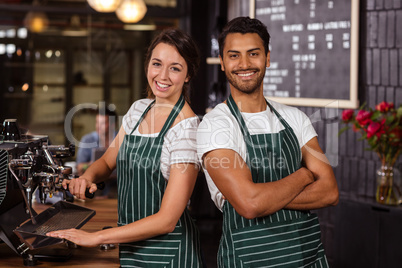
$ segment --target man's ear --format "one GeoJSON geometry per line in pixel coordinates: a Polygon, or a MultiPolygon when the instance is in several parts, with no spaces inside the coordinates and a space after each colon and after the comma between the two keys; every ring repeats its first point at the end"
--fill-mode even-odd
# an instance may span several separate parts
{"type": "Polygon", "coordinates": [[[222,72],[223,71],[226,71],[224,69],[223,60],[221,56],[219,56],[219,58],[222,72]]]}
{"type": "Polygon", "coordinates": [[[270,65],[270,51],[268,51],[267,56],[267,62],[266,67],[269,67],[270,65]]]}

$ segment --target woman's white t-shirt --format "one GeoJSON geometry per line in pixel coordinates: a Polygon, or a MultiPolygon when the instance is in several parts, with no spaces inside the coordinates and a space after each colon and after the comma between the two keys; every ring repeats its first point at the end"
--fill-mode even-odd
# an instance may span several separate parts
{"type": "MultiPolygon", "coordinates": [[[[169,129],[165,135],[161,156],[161,163],[160,167],[164,178],[168,181],[170,173],[170,166],[174,164],[185,163],[192,163],[198,165],[200,164],[197,157],[196,140],[196,132],[200,121],[198,117],[194,116],[194,117],[184,119],[174,126],[169,129]]],[[[141,99],[134,102],[122,120],[122,125],[127,135],[131,133],[144,111],[153,100],[151,99],[141,99]]],[[[131,134],[133,135],[151,137],[155,137],[160,133],[144,134],[139,133],[138,128],[131,134]]]]}

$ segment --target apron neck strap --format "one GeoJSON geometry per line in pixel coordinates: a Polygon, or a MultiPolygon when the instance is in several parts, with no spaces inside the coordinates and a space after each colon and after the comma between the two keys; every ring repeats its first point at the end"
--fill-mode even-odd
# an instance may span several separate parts
{"type": "Polygon", "coordinates": [[[250,138],[250,134],[247,128],[244,120],[238,107],[233,98],[231,94],[230,94],[227,100],[227,104],[231,112],[236,119],[238,123],[244,137],[244,138],[248,140],[250,138]]]}
{"type": "MultiPolygon", "coordinates": [[[[242,131],[243,135],[248,137],[250,135],[240,111],[231,94],[230,94],[227,100],[227,104],[232,114],[234,115],[238,122],[242,131]]],[[[289,125],[270,103],[265,99],[266,102],[272,113],[273,111],[275,115],[276,115],[283,126],[287,129],[291,128],[289,125]]]]}
{"type": "Polygon", "coordinates": [[[137,128],[144,118],[147,113],[152,107],[155,104],[155,100],[153,100],[147,107],[144,112],[143,112],[141,116],[132,130],[130,134],[131,136],[132,134],[137,128]]]}
{"type": "Polygon", "coordinates": [[[279,113],[275,108],[274,110],[274,108],[265,98],[265,100],[267,104],[270,108],[272,112],[274,112],[276,116],[277,116],[282,125],[287,129],[291,129],[290,125],[286,122],[286,121],[279,113]]]}
{"type": "Polygon", "coordinates": [[[183,95],[181,95],[179,99],[176,103],[169,115],[163,127],[158,136],[158,138],[164,137],[166,132],[168,131],[171,126],[182,109],[185,103],[185,101],[183,95]]]}
{"type": "MultiPolygon", "coordinates": [[[[185,101],[183,95],[181,95],[179,99],[176,103],[169,115],[163,127],[158,136],[158,138],[163,137],[175,120],[178,114],[179,114],[185,103],[185,101]]],[[[139,125],[145,117],[145,116],[155,103],[154,99],[148,106],[143,113],[133,129],[130,134],[131,135],[139,125]]]]}

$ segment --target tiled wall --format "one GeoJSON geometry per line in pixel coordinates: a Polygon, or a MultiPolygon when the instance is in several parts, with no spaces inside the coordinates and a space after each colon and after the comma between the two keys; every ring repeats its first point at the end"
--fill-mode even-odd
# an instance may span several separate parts
{"type": "MultiPolygon", "coordinates": [[[[367,1],[361,1],[361,13],[360,41],[359,58],[360,56],[359,87],[360,103],[366,102],[368,106],[374,108],[376,104],[382,101],[392,102],[397,106],[402,103],[402,0],[369,0],[367,1]]],[[[374,197],[375,180],[374,179],[375,169],[379,167],[379,160],[377,155],[369,151],[366,151],[367,143],[362,141],[356,141],[361,135],[349,131],[339,137],[339,156],[340,164],[335,170],[340,186],[341,193],[347,196],[352,195],[374,197]]],[[[402,167],[402,157],[398,162],[399,167],[402,167]]]]}
{"type": "MultiPolygon", "coordinates": [[[[374,108],[376,104],[382,101],[393,102],[397,106],[402,104],[402,0],[360,0],[359,76],[359,98],[361,104],[365,103],[370,107],[374,108]]],[[[338,163],[334,169],[342,199],[361,197],[375,198],[375,173],[380,164],[378,156],[370,151],[365,150],[368,146],[367,141],[357,141],[361,135],[350,130],[336,138],[339,145],[337,157],[338,163]]],[[[331,264],[336,256],[335,241],[337,234],[335,226],[337,207],[318,210],[322,228],[324,245],[331,264]]],[[[338,110],[335,117],[325,117],[314,124],[319,136],[320,143],[327,155],[326,145],[331,143],[328,139],[328,133],[332,130],[326,126],[339,122],[342,110],[338,110]]],[[[300,108],[310,116],[317,109],[309,108],[300,108]]],[[[397,167],[402,171],[402,157],[398,158],[397,167]]],[[[340,122],[339,129],[343,127],[340,122]]]]}

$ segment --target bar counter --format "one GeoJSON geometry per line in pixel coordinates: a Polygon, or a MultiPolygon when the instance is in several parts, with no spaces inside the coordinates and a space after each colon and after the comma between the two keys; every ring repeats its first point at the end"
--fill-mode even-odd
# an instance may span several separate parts
{"type": "MultiPolygon", "coordinates": [[[[69,268],[73,267],[86,268],[92,267],[101,268],[119,268],[118,247],[117,243],[115,248],[106,251],[102,250],[98,247],[91,248],[81,247],[75,249],[71,249],[72,253],[71,257],[65,261],[45,261],[39,260],[37,264],[32,267],[56,267],[69,268]]],[[[91,232],[101,230],[103,227],[108,226],[117,227],[117,199],[95,199],[91,200],[86,200],[85,202],[75,201],[74,204],[89,208],[96,211],[96,215],[85,224],[81,229],[91,232]]],[[[0,245],[0,268],[19,267],[28,267],[23,265],[23,258],[16,253],[3,242],[0,245]]],[[[51,205],[47,205],[35,203],[33,207],[38,214],[48,208],[51,205]]],[[[61,244],[55,247],[58,250],[67,252],[69,250],[65,244],[61,244]]],[[[50,249],[54,247],[49,247],[50,249]]]]}

